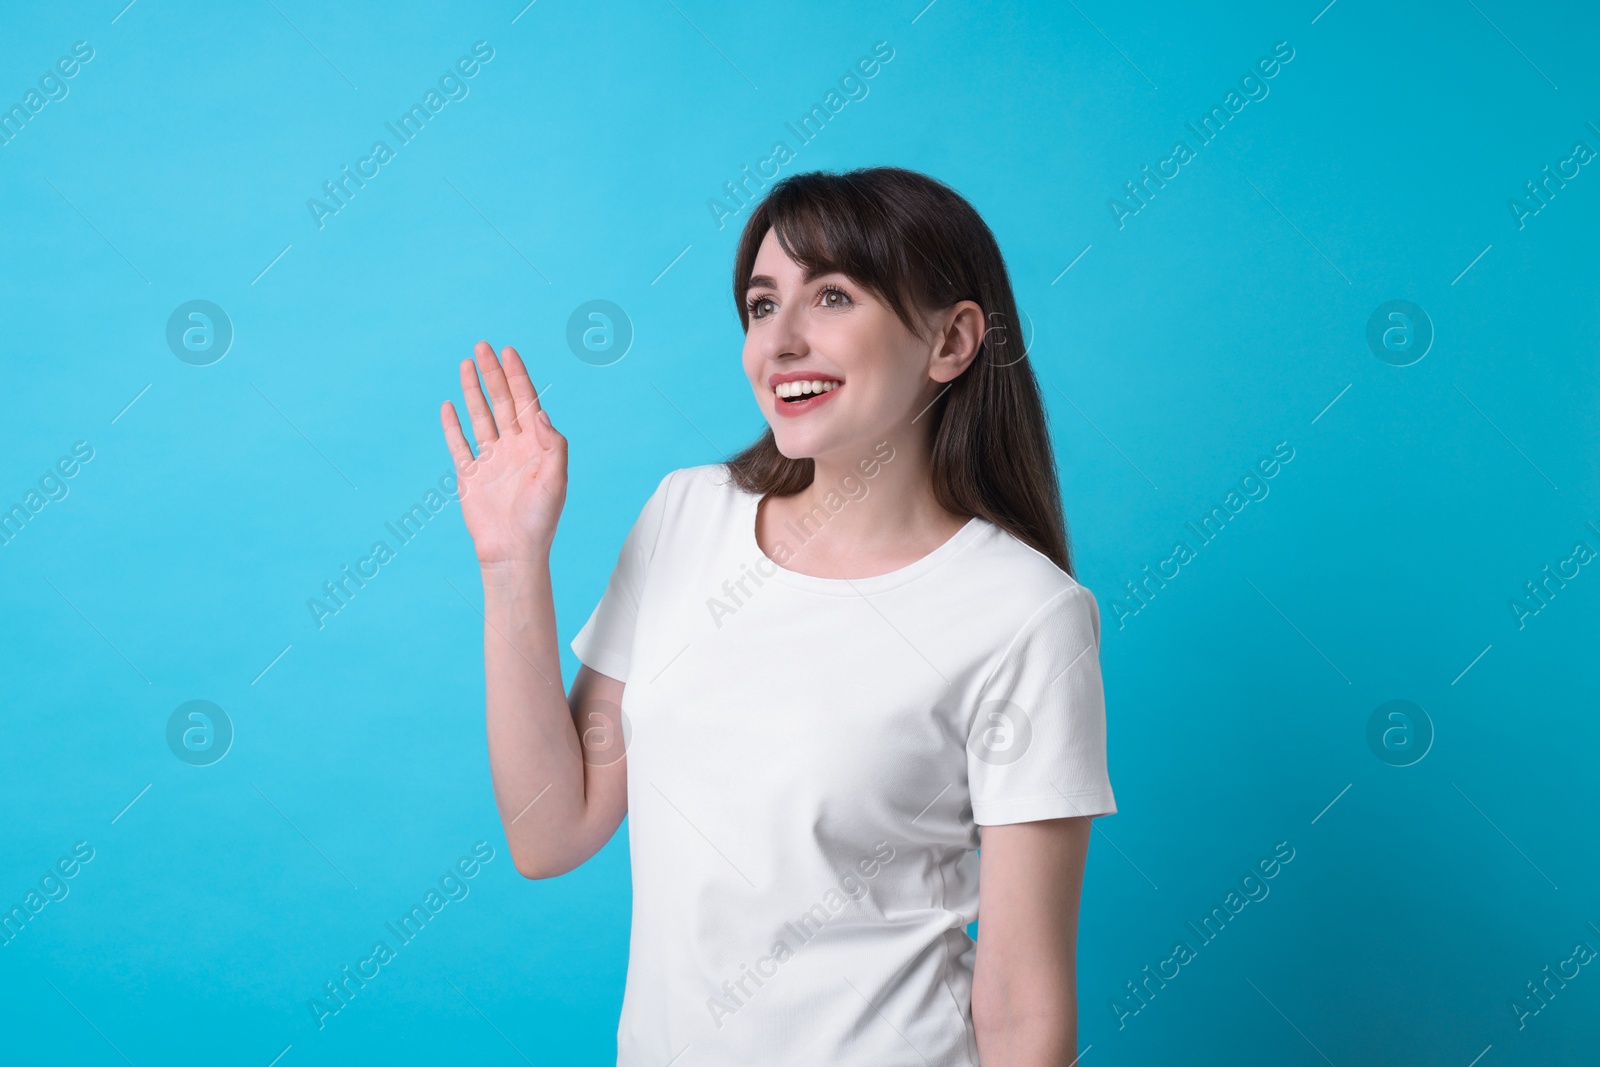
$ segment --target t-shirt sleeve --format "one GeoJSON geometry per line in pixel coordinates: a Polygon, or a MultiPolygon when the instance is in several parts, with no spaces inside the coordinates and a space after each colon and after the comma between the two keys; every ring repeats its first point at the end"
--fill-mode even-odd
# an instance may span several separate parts
{"type": "Polygon", "coordinates": [[[669,473],[646,502],[624,542],[606,588],[599,602],[570,645],[580,662],[597,672],[623,682],[627,680],[640,599],[648,566],[660,534],[673,474],[669,473]]]}
{"type": "Polygon", "coordinates": [[[1100,619],[1097,601],[1087,589],[1075,583],[1042,607],[1017,636],[984,687],[968,736],[967,759],[973,819],[979,825],[1006,824],[1065,817],[1113,814],[1117,811],[1107,771],[1105,707],[1099,660],[1100,619]]]}

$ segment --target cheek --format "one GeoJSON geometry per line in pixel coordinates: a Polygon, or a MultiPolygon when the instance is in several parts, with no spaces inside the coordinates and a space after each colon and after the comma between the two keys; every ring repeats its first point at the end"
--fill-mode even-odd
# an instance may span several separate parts
{"type": "Polygon", "coordinates": [[[875,412],[887,418],[899,417],[902,407],[912,402],[925,375],[921,359],[906,349],[903,339],[897,336],[879,336],[863,347],[847,372],[862,388],[857,390],[857,402],[866,411],[875,412]]]}
{"type": "Polygon", "coordinates": [[[830,364],[838,369],[848,382],[870,383],[875,390],[893,377],[900,361],[902,340],[880,323],[862,320],[853,321],[843,320],[830,324],[831,329],[819,332],[813,343],[828,355],[830,364]]]}
{"type": "Polygon", "coordinates": [[[747,341],[743,349],[741,357],[741,367],[753,390],[759,394],[765,365],[751,342],[747,341]]]}

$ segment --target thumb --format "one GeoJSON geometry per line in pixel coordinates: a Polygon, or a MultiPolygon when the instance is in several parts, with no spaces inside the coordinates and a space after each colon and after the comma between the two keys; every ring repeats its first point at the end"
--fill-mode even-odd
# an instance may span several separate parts
{"type": "Polygon", "coordinates": [[[533,420],[540,443],[542,447],[555,449],[565,455],[567,448],[567,442],[564,436],[555,430],[546,410],[541,408],[533,420]]]}

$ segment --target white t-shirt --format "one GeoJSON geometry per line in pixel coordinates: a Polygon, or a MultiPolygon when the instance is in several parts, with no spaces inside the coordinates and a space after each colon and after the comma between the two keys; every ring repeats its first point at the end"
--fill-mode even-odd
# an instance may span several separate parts
{"type": "MultiPolygon", "coordinates": [[[[781,568],[761,550],[754,533],[759,496],[738,490],[721,464],[675,470],[662,480],[627,537],[604,596],[571,645],[584,665],[626,683],[623,701],[633,899],[630,956],[618,1034],[618,1067],[940,1066],[978,1063],[969,1005],[976,945],[965,928],[977,918],[980,826],[1116,812],[1107,772],[1097,601],[1042,554],[980,517],[922,559],[890,573],[859,579],[820,578],[781,568]]],[[[791,551],[872,488],[865,473],[781,536],[791,551]]]]}

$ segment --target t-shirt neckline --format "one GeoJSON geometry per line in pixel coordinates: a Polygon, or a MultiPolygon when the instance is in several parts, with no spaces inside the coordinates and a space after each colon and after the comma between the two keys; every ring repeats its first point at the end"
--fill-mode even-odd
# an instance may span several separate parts
{"type": "Polygon", "coordinates": [[[757,558],[756,567],[761,576],[812,592],[840,596],[858,596],[894,588],[926,575],[956,555],[976,538],[989,523],[974,515],[954,534],[930,552],[909,564],[882,574],[861,578],[832,578],[809,575],[787,569],[770,558],[761,547],[756,535],[756,522],[763,495],[740,491],[744,504],[739,524],[745,548],[757,558]]]}

